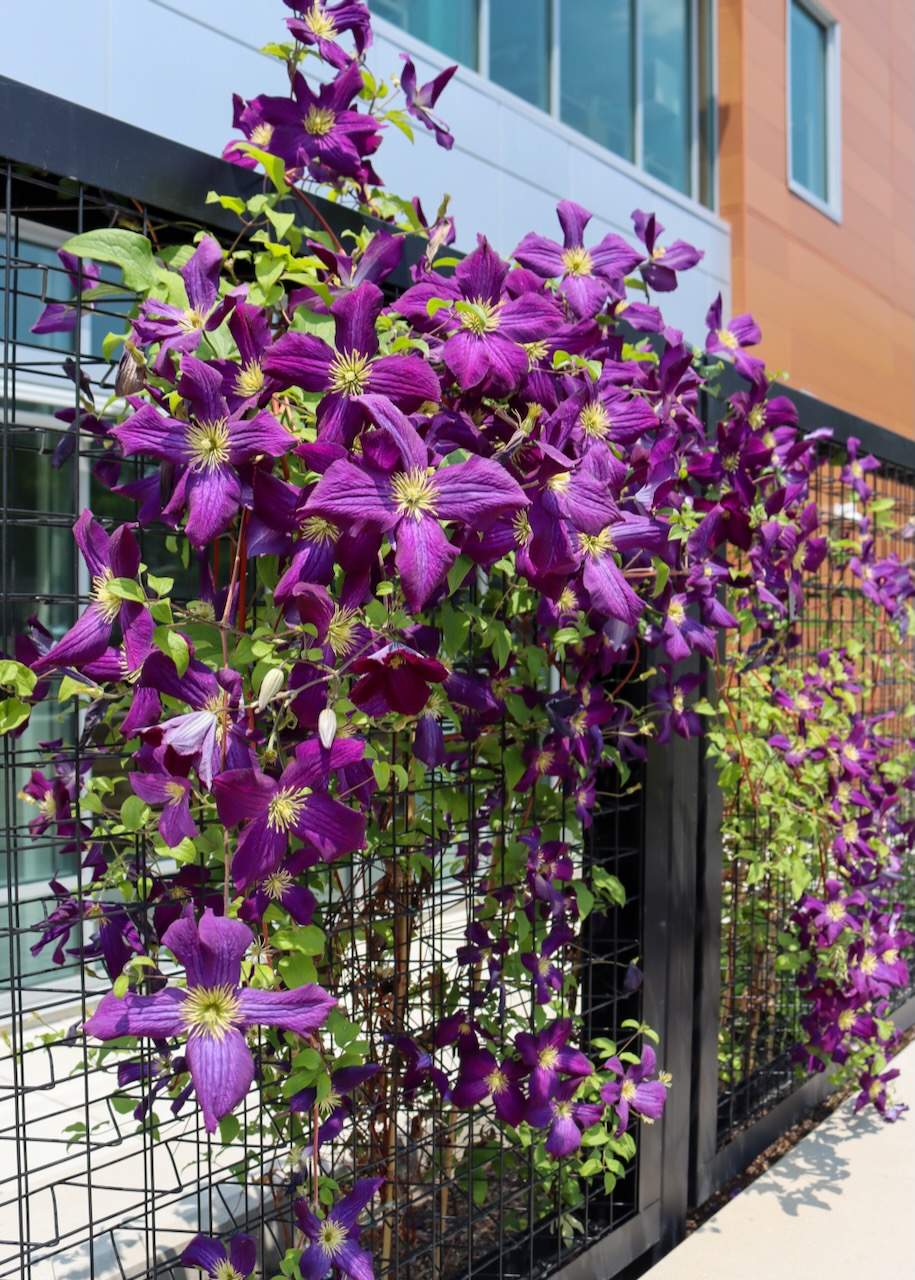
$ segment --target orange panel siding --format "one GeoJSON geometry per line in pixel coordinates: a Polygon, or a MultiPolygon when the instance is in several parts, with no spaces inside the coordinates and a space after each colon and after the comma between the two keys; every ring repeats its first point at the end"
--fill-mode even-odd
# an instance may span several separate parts
{"type": "Polygon", "coordinates": [[[842,109],[842,220],[839,225],[790,191],[787,184],[786,11],[784,0],[719,0],[720,207],[732,227],[732,276],[734,312],[751,310],[764,331],[761,353],[773,369],[785,372],[794,386],[911,437],[915,434],[915,129],[911,112],[915,98],[915,4],[910,0],[826,0],[840,26],[842,109]]]}

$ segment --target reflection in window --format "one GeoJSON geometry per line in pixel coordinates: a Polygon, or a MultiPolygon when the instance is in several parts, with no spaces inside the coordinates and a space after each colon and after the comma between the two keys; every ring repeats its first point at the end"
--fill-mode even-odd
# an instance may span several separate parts
{"type": "Polygon", "coordinates": [[[441,0],[370,0],[370,7],[373,12],[464,65],[474,69],[478,68],[479,33],[478,28],[478,0],[452,0],[446,3],[441,0]]]}
{"type": "Polygon", "coordinates": [[[634,50],[632,0],[564,0],[561,15],[560,119],[589,138],[628,160],[634,159],[634,50]]]}
{"type": "MultiPolygon", "coordinates": [[[[70,302],[73,296],[73,288],[54,248],[40,244],[12,244],[9,249],[9,265],[7,261],[7,240],[0,235],[0,273],[10,276],[5,286],[14,299],[14,322],[11,326],[16,343],[38,345],[58,351],[74,351],[75,341],[73,332],[43,334],[40,339],[30,332],[31,327],[38,319],[48,302],[70,302]]],[[[5,336],[5,317],[0,313],[0,340],[5,336]]]]}
{"type": "Polygon", "coordinates": [[[790,36],[791,178],[824,202],[828,199],[827,140],[827,29],[799,4],[791,3],[790,36]]]}
{"type": "Polygon", "coordinates": [[[490,0],[489,73],[492,80],[533,105],[545,110],[550,110],[550,0],[490,0]]]}
{"type": "Polygon", "coordinates": [[[642,0],[643,143],[643,166],[647,172],[678,190],[688,192],[690,183],[691,101],[689,67],[689,0],[642,0]]]}

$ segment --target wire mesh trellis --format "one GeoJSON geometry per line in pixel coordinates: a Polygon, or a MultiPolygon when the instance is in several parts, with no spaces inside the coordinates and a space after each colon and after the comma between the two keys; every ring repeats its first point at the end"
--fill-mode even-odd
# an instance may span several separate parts
{"type": "MultiPolygon", "coordinates": [[[[721,983],[717,1140],[720,1148],[798,1088],[798,1071],[793,1058],[805,1009],[793,970],[778,965],[779,940],[796,902],[788,877],[766,872],[759,880],[750,875],[771,842],[767,817],[757,813],[742,781],[735,801],[737,842],[725,847],[722,880],[721,983]]],[[[800,624],[800,642],[791,653],[791,662],[804,664],[825,647],[836,649],[853,635],[866,603],[849,570],[831,567],[805,588],[805,608],[800,624]]],[[[903,665],[892,661],[895,646],[886,628],[874,628],[869,646],[870,660],[864,674],[872,679],[873,693],[866,709],[869,713],[896,713],[883,726],[883,733],[901,747],[907,738],[901,712],[911,697],[910,679],[903,665]]],[[[915,517],[915,467],[884,460],[880,470],[870,475],[875,501],[890,499],[893,504],[893,527],[880,533],[880,554],[911,558],[912,544],[901,532],[915,517]]],[[[847,486],[841,483],[837,446],[822,441],[810,493],[832,537],[856,537],[860,512],[847,486]]],[[[900,884],[900,898],[915,906],[915,883],[900,884]]],[[[912,986],[897,995],[900,1007],[915,991],[912,986]]],[[[809,849],[809,869],[817,871],[817,851],[809,849]]]]}
{"type": "MultiPolygon", "coordinates": [[[[173,1084],[181,1067],[159,1047],[88,1049],[77,1029],[107,986],[98,939],[107,916],[123,912],[145,942],[164,903],[142,842],[120,836],[122,857],[133,859],[134,897],[127,903],[96,904],[79,851],[89,829],[81,791],[85,778],[110,768],[85,719],[66,701],[42,704],[19,737],[3,737],[5,854],[0,894],[0,1277],[179,1277],[178,1252],[196,1231],[252,1230],[260,1242],[259,1273],[270,1275],[296,1238],[291,1203],[308,1147],[266,1121],[255,1089],[215,1141],[173,1084]],[[238,1124],[244,1151],[220,1141],[238,1124]],[[30,783],[37,771],[53,780],[47,792],[30,783]]],[[[429,1015],[442,1013],[447,975],[475,905],[467,866],[488,855],[506,820],[504,809],[480,804],[500,780],[501,761],[479,762],[470,751],[463,766],[391,792],[385,841],[365,856],[335,863],[325,893],[336,989],[375,1052],[391,1069],[358,1096],[351,1122],[328,1149],[327,1168],[345,1180],[358,1159],[360,1173],[387,1176],[386,1198],[362,1238],[376,1257],[376,1275],[408,1280],[466,1275],[494,1280],[545,1274],[639,1213],[639,1163],[610,1195],[599,1187],[575,1204],[576,1231],[566,1232],[570,1207],[534,1167],[532,1155],[501,1142],[484,1106],[463,1117],[444,1102],[391,1102],[404,1064],[390,1047],[407,1024],[407,994],[429,1015]],[[448,831],[422,823],[447,791],[448,831]]],[[[100,226],[130,226],[166,243],[188,238],[171,218],[109,193],[7,164],[4,169],[2,511],[0,522],[0,602],[3,651],[9,654],[33,613],[57,635],[71,625],[90,588],[70,533],[75,517],[87,505],[108,525],[134,516],[134,506],[99,482],[109,457],[100,438],[67,429],[88,389],[101,405],[111,393],[111,366],[101,356],[106,332],[122,332],[132,296],[113,285],[86,310],[77,305],[72,332],[38,337],[30,330],[48,299],[69,300],[74,292],[54,250],[69,235],[100,226]]],[[[619,974],[641,953],[644,800],[638,789],[626,799],[601,800],[575,854],[583,871],[599,865],[618,877],[630,893],[624,910],[589,916],[576,940],[578,1000],[586,1036],[616,1036],[623,1020],[641,1016],[641,995],[623,992],[619,974]]],[[[164,532],[146,531],[142,538],[143,560],[154,573],[171,565],[164,532]]],[[[264,1082],[273,1065],[266,1042],[254,1046],[264,1082]]],[[[187,595],[195,593],[193,565],[188,571],[187,595]]]]}

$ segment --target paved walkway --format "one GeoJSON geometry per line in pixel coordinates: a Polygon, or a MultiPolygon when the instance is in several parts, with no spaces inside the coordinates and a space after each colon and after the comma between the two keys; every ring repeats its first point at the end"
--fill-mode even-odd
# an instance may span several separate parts
{"type": "Polygon", "coordinates": [[[853,1101],[847,1102],[649,1272],[650,1280],[853,1280],[865,1275],[886,1272],[899,1277],[915,1277],[915,1042],[898,1055],[897,1096],[912,1108],[896,1124],[886,1124],[872,1111],[853,1116],[853,1101]]]}

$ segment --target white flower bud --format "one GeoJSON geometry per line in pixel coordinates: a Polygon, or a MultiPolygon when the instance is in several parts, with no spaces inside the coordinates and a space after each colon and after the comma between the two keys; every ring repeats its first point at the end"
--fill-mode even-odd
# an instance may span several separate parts
{"type": "Polygon", "coordinates": [[[267,705],[283,687],[285,676],[282,668],[276,667],[269,670],[263,678],[255,705],[258,712],[263,712],[267,705]]]}
{"type": "Polygon", "coordinates": [[[326,749],[330,749],[335,739],[337,728],[337,719],[335,711],[331,707],[327,707],[320,712],[318,720],[318,732],[321,745],[326,749]]]}

